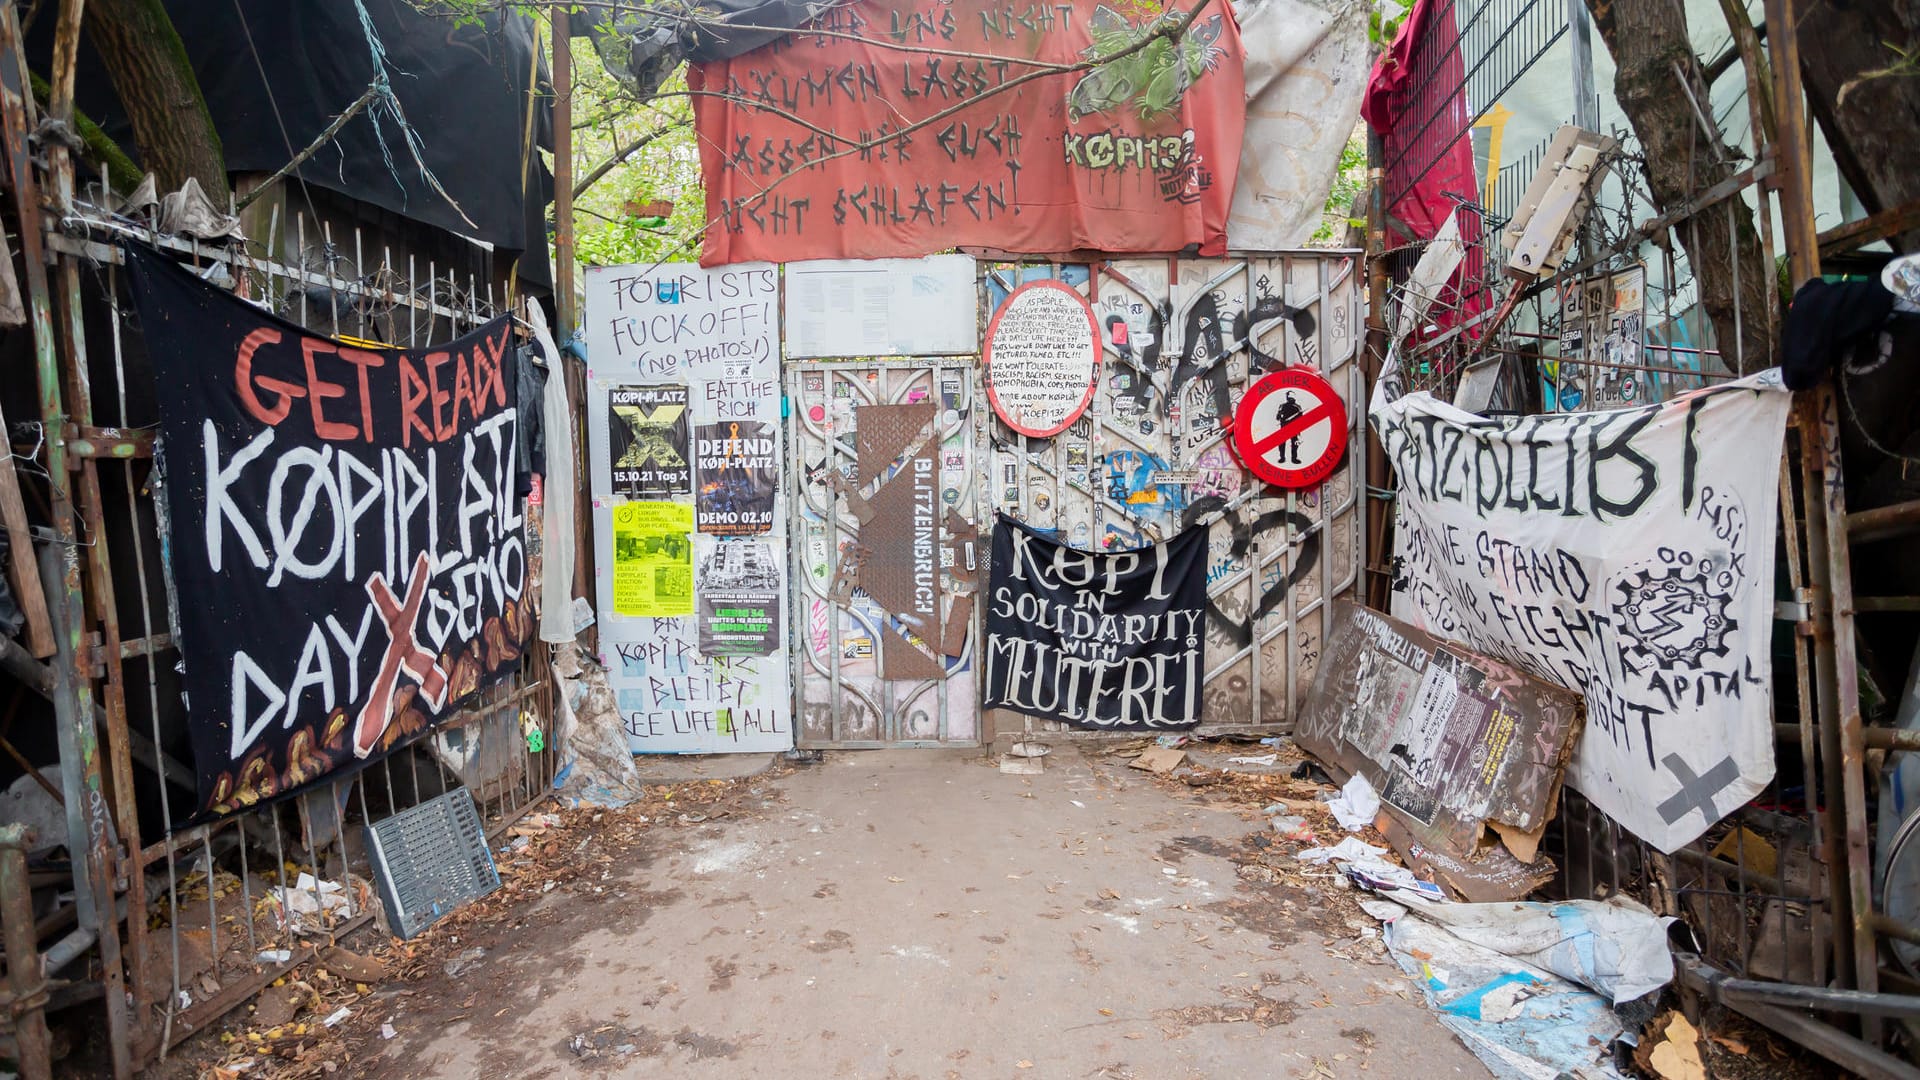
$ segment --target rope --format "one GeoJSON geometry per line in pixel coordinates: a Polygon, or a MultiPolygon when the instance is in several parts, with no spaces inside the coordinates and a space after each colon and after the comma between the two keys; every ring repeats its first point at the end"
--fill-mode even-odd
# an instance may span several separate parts
{"type": "Polygon", "coordinates": [[[404,208],[406,199],[406,186],[399,176],[382,127],[381,116],[385,113],[399,128],[408,151],[426,183],[471,227],[478,227],[444,188],[424,160],[424,145],[418,133],[406,118],[402,107],[392,90],[388,74],[391,64],[363,0],[354,0],[354,6],[370,51],[373,67],[373,79],[369,89],[374,98],[367,110],[385,165],[396,185],[401,188],[404,208]]]}

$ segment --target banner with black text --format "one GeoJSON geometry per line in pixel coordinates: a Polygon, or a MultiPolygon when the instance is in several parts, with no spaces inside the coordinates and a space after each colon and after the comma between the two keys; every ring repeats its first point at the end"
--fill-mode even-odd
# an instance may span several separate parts
{"type": "Polygon", "coordinates": [[[529,589],[523,511],[516,489],[519,401],[510,322],[504,316],[449,344],[414,350],[360,348],[315,335],[207,284],[158,253],[130,247],[128,262],[159,406],[158,488],[163,491],[201,817],[228,813],[329,778],[358,761],[378,758],[451,715],[475,691],[513,675],[533,629],[535,590],[529,589]]]}
{"type": "Polygon", "coordinates": [[[1191,728],[1200,722],[1207,600],[1204,567],[1208,529],[1194,527],[1165,542],[1130,551],[1096,553],[1070,548],[1003,514],[994,528],[987,619],[988,652],[983,706],[1005,708],[1082,727],[1111,730],[1170,730],[1191,728]]]}
{"type": "Polygon", "coordinates": [[[1622,826],[1666,853],[1686,844],[1762,790],[1774,774],[1770,663],[1780,463],[1790,397],[1772,371],[1656,404],[1601,412],[1485,419],[1421,394],[1397,397],[1387,379],[1377,387],[1369,414],[1397,478],[1393,616],[1585,695],[1588,720],[1571,768],[1570,783],[1622,826]]]}

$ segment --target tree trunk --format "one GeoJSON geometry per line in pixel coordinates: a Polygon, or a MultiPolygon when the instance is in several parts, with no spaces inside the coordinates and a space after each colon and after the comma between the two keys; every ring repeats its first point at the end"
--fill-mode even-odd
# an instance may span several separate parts
{"type": "Polygon", "coordinates": [[[134,144],[143,167],[155,173],[162,192],[175,190],[189,178],[196,179],[215,206],[226,207],[230,194],[222,148],[184,46],[160,0],[89,0],[84,11],[87,35],[100,54],[133,128],[134,144]]]}
{"type": "MultiPolygon", "coordinates": [[[[1616,63],[1615,93],[1641,144],[1651,196],[1662,213],[1671,212],[1739,170],[1716,130],[1705,130],[1689,97],[1711,108],[1701,64],[1690,44],[1683,8],[1672,0],[1592,0],[1593,21],[1616,63]]],[[[1777,303],[1772,268],[1766,265],[1746,202],[1733,197],[1703,211],[1673,229],[1688,256],[1702,304],[1714,328],[1717,346],[1726,367],[1742,374],[1767,368],[1774,362],[1770,315],[1777,303]]]]}
{"type": "Polygon", "coordinates": [[[1813,113],[1826,133],[1844,178],[1870,212],[1898,207],[1920,198],[1920,148],[1913,136],[1920,128],[1920,75],[1912,72],[1866,79],[1848,87],[1844,103],[1838,100],[1841,89],[1867,72],[1885,69],[1901,60],[1895,47],[1911,53],[1920,43],[1920,13],[1912,4],[1872,0],[1804,0],[1798,7],[1803,30],[1799,38],[1802,72],[1813,113]]]}

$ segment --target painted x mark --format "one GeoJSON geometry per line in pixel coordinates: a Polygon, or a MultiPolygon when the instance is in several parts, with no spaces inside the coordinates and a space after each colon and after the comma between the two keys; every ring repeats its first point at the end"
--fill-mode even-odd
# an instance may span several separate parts
{"type": "Polygon", "coordinates": [[[383,574],[376,573],[369,578],[365,587],[390,638],[363,708],[356,719],[353,749],[357,758],[369,756],[391,723],[393,698],[398,686],[398,678],[403,672],[420,686],[421,697],[436,711],[445,701],[449,682],[434,653],[417,642],[415,628],[430,579],[431,559],[424,551],[417,558],[410,575],[404,599],[397,599],[383,574]]]}
{"type": "Polygon", "coordinates": [[[1721,815],[1713,802],[1717,795],[1740,778],[1740,766],[1729,756],[1708,770],[1704,776],[1696,776],[1687,762],[1677,754],[1668,754],[1662,760],[1663,765],[1680,781],[1680,790],[1659,805],[1658,813],[1669,826],[1696,810],[1702,813],[1708,826],[1718,821],[1721,815]]]}

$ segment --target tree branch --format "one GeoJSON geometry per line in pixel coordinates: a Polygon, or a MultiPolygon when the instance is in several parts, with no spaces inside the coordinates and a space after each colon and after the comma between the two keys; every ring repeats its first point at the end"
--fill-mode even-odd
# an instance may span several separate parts
{"type": "Polygon", "coordinates": [[[647,133],[626,146],[616,149],[613,154],[590,170],[574,185],[572,193],[575,199],[580,198],[591,186],[632,155],[662,136],[691,124],[691,118],[678,121],[647,133]]]}
{"type": "Polygon", "coordinates": [[[378,85],[371,85],[358,99],[339,115],[307,146],[282,167],[246,195],[238,200],[235,207],[236,212],[244,210],[265,192],[296,169],[327,143],[331,141],[350,120],[369,105],[379,92],[378,85]]]}
{"type": "MultiPolygon", "coordinates": [[[[849,143],[845,148],[815,159],[814,166],[887,144],[913,132],[940,122],[962,111],[970,109],[995,96],[1009,92],[1029,82],[1058,75],[1100,67],[1144,50],[1161,39],[1178,40],[1213,0],[1199,0],[1180,19],[1157,25],[1139,40],[1112,53],[1022,74],[979,95],[969,98],[875,138],[849,143]]],[[[715,222],[710,218],[652,264],[656,268],[704,237],[715,222]]],[[[790,172],[777,178],[750,198],[752,206],[759,206],[779,186],[799,173],[790,172]]],[[[749,102],[749,107],[778,114],[780,110],[749,102]]],[[[741,210],[750,204],[743,199],[741,210]]]]}

